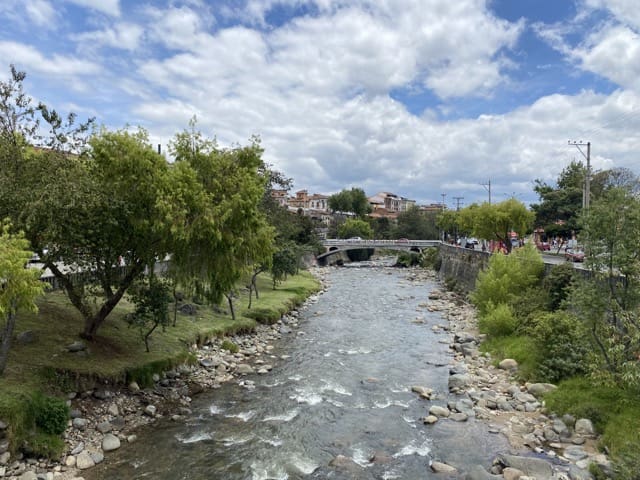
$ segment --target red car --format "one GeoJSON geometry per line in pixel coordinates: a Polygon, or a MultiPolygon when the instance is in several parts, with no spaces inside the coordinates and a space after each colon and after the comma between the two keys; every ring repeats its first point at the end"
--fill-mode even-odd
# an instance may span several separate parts
{"type": "Polygon", "coordinates": [[[541,251],[550,251],[551,249],[551,247],[549,243],[547,242],[538,242],[536,245],[537,249],[541,251]]]}
{"type": "Polygon", "coordinates": [[[565,252],[565,260],[575,262],[584,262],[585,255],[583,251],[577,249],[567,248],[565,252]]]}

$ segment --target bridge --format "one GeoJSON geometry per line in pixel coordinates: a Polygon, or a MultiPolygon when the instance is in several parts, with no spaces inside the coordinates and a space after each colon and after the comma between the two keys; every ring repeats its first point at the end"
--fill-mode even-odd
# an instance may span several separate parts
{"type": "Polygon", "coordinates": [[[318,261],[322,262],[326,258],[338,252],[350,250],[370,248],[419,252],[426,248],[440,246],[441,240],[418,240],[400,239],[392,240],[360,239],[352,238],[350,239],[327,239],[322,241],[323,246],[326,248],[326,252],[317,256],[318,261]]]}

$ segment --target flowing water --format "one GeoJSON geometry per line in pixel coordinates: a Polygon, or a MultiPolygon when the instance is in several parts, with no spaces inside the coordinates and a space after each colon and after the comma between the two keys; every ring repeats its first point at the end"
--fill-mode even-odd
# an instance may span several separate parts
{"type": "Polygon", "coordinates": [[[195,398],[192,404],[193,414],[184,422],[162,421],[141,432],[138,441],[108,455],[106,461],[84,476],[91,479],[214,479],[235,480],[278,479],[421,479],[435,477],[428,468],[430,460],[444,461],[464,471],[475,464],[489,464],[494,454],[506,448],[502,438],[488,433],[486,424],[472,419],[466,422],[443,420],[427,426],[420,421],[431,404],[446,405],[449,398],[447,384],[451,355],[448,348],[449,334],[432,332],[432,325],[447,323],[438,312],[429,312],[424,308],[429,292],[437,286],[433,282],[409,280],[407,270],[377,267],[333,269],[329,272],[329,290],[302,313],[299,328],[278,343],[269,362],[275,366],[269,375],[248,377],[256,383],[252,390],[232,382],[195,398]],[[436,399],[428,402],[409,390],[412,385],[428,386],[437,393],[436,399]],[[334,468],[329,465],[339,455],[355,462],[346,468],[334,468]],[[369,461],[374,454],[379,462],[369,461]]]}

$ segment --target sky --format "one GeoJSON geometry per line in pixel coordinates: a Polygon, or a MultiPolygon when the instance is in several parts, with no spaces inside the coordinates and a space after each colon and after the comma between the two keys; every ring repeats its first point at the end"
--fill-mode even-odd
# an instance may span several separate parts
{"type": "Polygon", "coordinates": [[[223,147],[248,144],[253,134],[260,137],[266,163],[293,180],[292,194],[298,190],[329,195],[357,186],[369,196],[388,191],[424,204],[443,203],[454,209],[490,199],[496,203],[512,197],[529,204],[539,201],[533,189],[536,179],[553,185],[570,161],[586,161],[586,148],[573,142],[591,143],[590,163],[594,171],[622,167],[640,175],[640,10],[634,0],[1,0],[0,11],[0,80],[10,79],[10,63],[26,73],[25,90],[34,98],[63,113],[75,112],[81,120],[94,116],[98,124],[114,129],[142,126],[154,145],[160,144],[164,153],[173,136],[187,128],[194,117],[199,130],[223,147]]]}

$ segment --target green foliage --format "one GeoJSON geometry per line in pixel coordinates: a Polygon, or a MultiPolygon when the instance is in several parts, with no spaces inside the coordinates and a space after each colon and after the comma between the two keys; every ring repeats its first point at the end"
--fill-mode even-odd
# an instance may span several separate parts
{"type": "Polygon", "coordinates": [[[221,345],[221,348],[228,351],[233,354],[238,353],[239,349],[238,345],[231,341],[227,339],[224,339],[221,345]]]}
{"type": "Polygon", "coordinates": [[[509,305],[505,304],[499,304],[495,306],[491,306],[485,314],[481,315],[478,321],[479,331],[492,337],[509,336],[515,332],[517,325],[517,321],[509,305]]]}
{"type": "Polygon", "coordinates": [[[506,246],[508,251],[511,251],[510,234],[511,230],[517,232],[521,238],[532,228],[534,213],[528,210],[524,204],[512,198],[496,204],[482,203],[481,205],[473,204],[459,211],[457,220],[458,224],[463,231],[470,232],[473,236],[484,239],[502,241],[506,246]]]}
{"type": "Polygon", "coordinates": [[[277,283],[284,281],[290,275],[294,275],[298,272],[300,257],[299,248],[294,244],[289,243],[281,246],[273,255],[271,273],[274,290],[276,287],[277,283]]]}
{"type": "Polygon", "coordinates": [[[515,317],[518,321],[517,332],[527,334],[534,322],[533,318],[543,311],[547,311],[548,297],[546,290],[537,285],[526,289],[513,297],[510,306],[515,317]]]}
{"type": "Polygon", "coordinates": [[[46,396],[39,392],[35,392],[31,399],[30,408],[33,409],[32,415],[36,426],[44,433],[49,434],[60,435],[65,431],[69,417],[69,408],[63,400],[53,397],[46,396]]]}
{"type": "Polygon", "coordinates": [[[540,284],[544,268],[544,264],[538,252],[530,245],[516,250],[509,255],[491,255],[487,269],[479,273],[475,289],[471,295],[471,299],[477,308],[481,317],[485,315],[496,305],[504,304],[511,305],[520,293],[540,284]]]}
{"type": "Polygon", "coordinates": [[[280,311],[268,308],[253,308],[244,313],[245,316],[251,318],[255,320],[260,324],[271,325],[276,323],[281,318],[282,314],[280,311]]]}
{"type": "Polygon", "coordinates": [[[28,436],[23,439],[22,450],[24,450],[29,456],[37,458],[43,457],[53,460],[59,460],[64,451],[66,446],[64,441],[59,435],[42,432],[31,432],[28,436]]]}
{"type": "Polygon", "coordinates": [[[492,357],[499,360],[507,358],[515,359],[518,363],[518,375],[521,379],[526,380],[535,379],[537,374],[539,358],[532,338],[522,335],[512,336],[489,337],[482,343],[480,347],[482,351],[491,353],[492,357]]]}
{"type": "Polygon", "coordinates": [[[424,250],[421,257],[420,265],[425,268],[429,268],[433,270],[438,271],[441,265],[442,260],[439,254],[439,249],[437,248],[431,247],[424,250]]]}
{"type": "Polygon", "coordinates": [[[535,347],[540,357],[539,366],[539,379],[549,382],[555,383],[561,380],[586,373],[588,367],[587,360],[591,347],[583,324],[576,317],[566,312],[558,311],[538,315],[535,320],[535,325],[531,334],[535,342],[535,347]]]}
{"type": "Polygon", "coordinates": [[[129,325],[137,328],[145,344],[146,352],[150,352],[149,341],[150,336],[158,326],[167,327],[170,323],[170,319],[168,306],[172,299],[171,288],[168,282],[155,276],[150,277],[135,284],[131,290],[130,294],[131,300],[135,307],[134,311],[126,317],[129,325]]]}
{"type": "Polygon", "coordinates": [[[573,286],[576,276],[575,268],[571,264],[563,263],[564,264],[554,265],[549,273],[545,277],[543,281],[543,289],[547,292],[548,298],[547,308],[552,311],[558,310],[567,298],[573,286]]]}
{"type": "Polygon", "coordinates": [[[421,257],[419,253],[413,252],[401,252],[398,256],[396,262],[396,266],[403,267],[410,267],[420,265],[421,257]]]}
{"type": "Polygon", "coordinates": [[[418,207],[414,205],[398,215],[395,233],[395,238],[424,239],[436,239],[440,236],[436,224],[437,213],[423,211],[418,207]]]}
{"type": "Polygon", "coordinates": [[[44,284],[39,280],[40,272],[36,269],[24,268],[31,256],[29,245],[22,232],[15,234],[10,233],[11,225],[8,221],[0,223],[0,375],[2,375],[7,364],[9,351],[12,341],[18,309],[37,311],[35,300],[44,292],[44,284]]]}
{"type": "Polygon", "coordinates": [[[338,227],[338,237],[343,238],[360,237],[364,239],[372,238],[373,234],[373,231],[370,225],[367,221],[359,219],[348,219],[338,227]]]}
{"type": "Polygon", "coordinates": [[[343,190],[336,194],[330,196],[328,200],[328,206],[333,212],[354,213],[357,217],[362,217],[371,212],[371,207],[363,190],[359,188],[353,188],[350,190],[343,190]]]}

